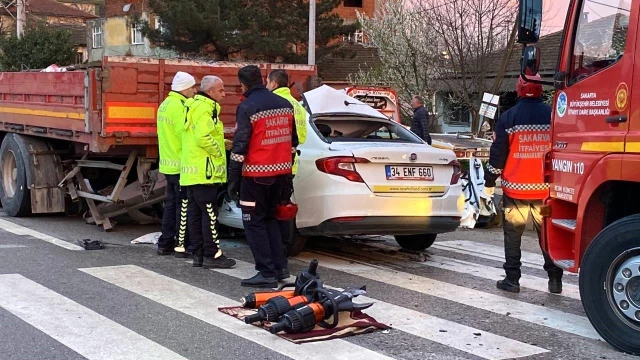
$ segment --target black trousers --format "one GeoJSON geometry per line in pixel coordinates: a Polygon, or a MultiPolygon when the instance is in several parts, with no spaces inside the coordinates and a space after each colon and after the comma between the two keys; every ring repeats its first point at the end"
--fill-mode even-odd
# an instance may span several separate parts
{"type": "Polygon", "coordinates": [[[186,189],[180,187],[179,182],[179,175],[165,175],[167,183],[165,194],[166,196],[162,224],[162,234],[158,240],[158,250],[173,250],[176,245],[176,234],[178,243],[183,242],[186,249],[189,244],[189,240],[187,226],[187,210],[188,202],[186,189]]]}
{"type": "Polygon", "coordinates": [[[190,246],[188,250],[195,255],[200,255],[210,258],[217,258],[222,256],[222,251],[219,246],[219,241],[217,229],[216,230],[218,212],[217,201],[218,185],[194,185],[187,187],[189,203],[188,206],[188,223],[190,238],[190,246]]]}
{"type": "Polygon", "coordinates": [[[279,223],[275,216],[276,207],[282,197],[282,193],[285,182],[285,176],[276,176],[274,177],[243,177],[240,189],[240,199],[239,204],[242,211],[244,229],[248,244],[252,252],[256,266],[256,270],[266,277],[276,277],[281,270],[287,267],[287,260],[284,254],[284,246],[279,223]]]}
{"type": "MultiPolygon", "coordinates": [[[[508,280],[518,282],[521,276],[521,239],[525,229],[529,216],[532,216],[533,223],[538,236],[539,242],[541,246],[541,227],[542,217],[540,213],[540,208],[542,205],[542,200],[520,200],[511,198],[505,195],[503,198],[503,224],[505,251],[505,262],[503,266],[508,280]]],[[[544,259],[544,270],[547,272],[550,279],[561,279],[563,274],[563,270],[554,264],[549,255],[542,248],[542,252],[544,259]]]]}

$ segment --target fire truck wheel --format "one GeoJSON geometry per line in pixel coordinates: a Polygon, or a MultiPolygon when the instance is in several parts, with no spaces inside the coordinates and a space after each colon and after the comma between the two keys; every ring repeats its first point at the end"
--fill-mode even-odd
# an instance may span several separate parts
{"type": "Polygon", "coordinates": [[[599,334],[611,345],[621,351],[635,355],[640,355],[640,239],[637,234],[640,233],[640,213],[619,220],[609,225],[594,238],[587,250],[580,266],[579,283],[580,294],[585,311],[590,321],[599,334]]]}
{"type": "Polygon", "coordinates": [[[408,250],[417,251],[421,251],[426,249],[433,245],[436,239],[437,234],[419,234],[415,235],[396,235],[394,236],[397,243],[403,248],[408,250]]]}
{"type": "Polygon", "coordinates": [[[9,216],[16,217],[29,215],[31,203],[30,196],[30,191],[27,185],[27,177],[23,154],[21,149],[15,139],[13,134],[7,134],[3,140],[0,149],[0,199],[4,210],[9,216]]]}

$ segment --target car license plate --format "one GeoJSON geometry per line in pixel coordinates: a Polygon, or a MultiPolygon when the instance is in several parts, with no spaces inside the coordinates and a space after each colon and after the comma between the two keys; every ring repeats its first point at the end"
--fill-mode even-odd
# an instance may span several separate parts
{"type": "Polygon", "coordinates": [[[386,165],[386,176],[387,180],[411,180],[430,181],[434,181],[433,172],[433,168],[429,166],[417,167],[394,166],[390,165],[386,165]]]}

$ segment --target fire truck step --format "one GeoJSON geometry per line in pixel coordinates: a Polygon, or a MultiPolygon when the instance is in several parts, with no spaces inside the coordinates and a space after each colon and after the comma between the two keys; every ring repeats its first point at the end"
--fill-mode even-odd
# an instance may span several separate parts
{"type": "Polygon", "coordinates": [[[576,220],[570,219],[552,219],[551,222],[555,225],[562,228],[572,231],[575,231],[576,227],[576,220]]]}
{"type": "Polygon", "coordinates": [[[554,262],[557,266],[565,270],[569,269],[574,267],[575,261],[573,260],[558,260],[554,262]]]}

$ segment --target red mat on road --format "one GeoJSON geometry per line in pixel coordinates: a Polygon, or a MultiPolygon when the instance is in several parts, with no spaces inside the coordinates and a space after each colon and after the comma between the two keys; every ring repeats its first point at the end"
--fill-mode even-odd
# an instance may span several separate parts
{"type": "MultiPolygon", "coordinates": [[[[384,324],[378,322],[373,318],[357,310],[350,313],[344,312],[339,313],[339,319],[338,326],[332,329],[326,329],[316,325],[314,329],[308,332],[299,334],[287,334],[283,332],[276,335],[280,337],[297,344],[328,340],[368,333],[378,330],[383,330],[391,328],[384,324]]],[[[253,314],[257,311],[238,306],[234,307],[222,307],[217,310],[236,318],[244,322],[244,318],[249,315],[253,314]]],[[[260,327],[268,331],[271,325],[269,322],[257,322],[252,325],[260,327]]]]}

